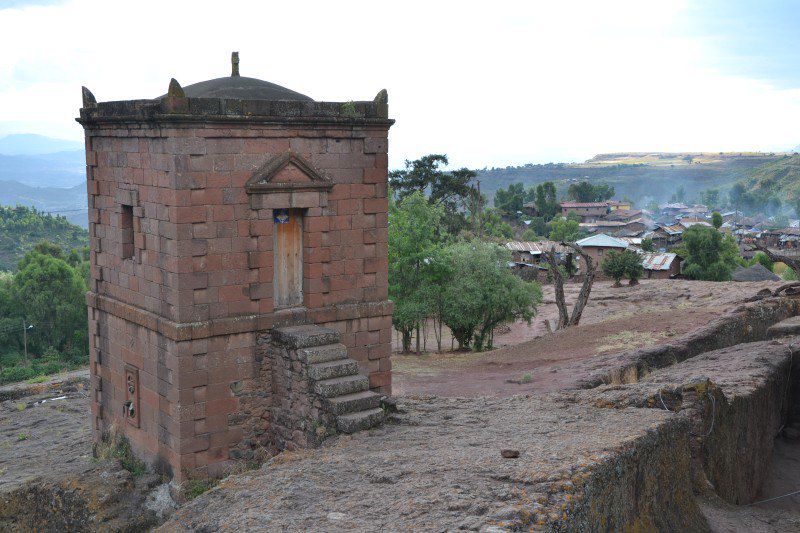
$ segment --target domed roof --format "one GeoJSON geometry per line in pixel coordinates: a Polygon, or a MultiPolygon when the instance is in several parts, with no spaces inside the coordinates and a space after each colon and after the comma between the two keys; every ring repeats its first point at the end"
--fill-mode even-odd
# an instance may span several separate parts
{"type": "Polygon", "coordinates": [[[310,97],[270,82],[258,79],[236,75],[203,81],[183,87],[186,96],[190,98],[221,98],[251,100],[279,100],[312,101],[310,97]]]}
{"type": "MultiPolygon", "coordinates": [[[[239,76],[239,61],[238,52],[234,52],[231,57],[232,65],[232,71],[231,76],[218,78],[195,83],[182,88],[186,97],[193,98],[217,98],[251,100],[269,100],[314,101],[310,97],[270,82],[254,78],[239,76]]],[[[163,95],[159,98],[167,97],[163,95]]]]}

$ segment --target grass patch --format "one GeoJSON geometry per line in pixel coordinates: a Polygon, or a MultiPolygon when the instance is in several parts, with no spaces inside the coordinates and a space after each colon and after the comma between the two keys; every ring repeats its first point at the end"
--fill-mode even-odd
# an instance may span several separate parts
{"type": "Polygon", "coordinates": [[[49,376],[45,375],[40,375],[26,380],[25,383],[30,384],[34,384],[41,383],[45,382],[49,380],[49,376]]]}
{"type": "Polygon", "coordinates": [[[650,346],[665,336],[665,333],[639,332],[626,330],[621,332],[609,335],[600,340],[600,344],[596,348],[597,353],[602,353],[616,351],[623,351],[650,346]]]}
{"type": "Polygon", "coordinates": [[[520,381],[522,382],[520,383],[528,383],[532,382],[533,378],[532,373],[525,373],[522,377],[520,381]]]}
{"type": "Polygon", "coordinates": [[[17,441],[24,441],[29,439],[29,437],[27,434],[23,433],[19,433],[17,436],[17,441]]]}
{"type": "Polygon", "coordinates": [[[208,491],[219,483],[219,478],[188,478],[182,485],[184,495],[188,501],[197,497],[208,491]]]}
{"type": "Polygon", "coordinates": [[[137,478],[145,474],[147,470],[146,464],[137,459],[133,453],[128,440],[124,435],[117,433],[116,428],[112,427],[108,434],[104,436],[103,442],[95,445],[94,454],[98,460],[114,459],[119,459],[123,467],[130,472],[133,477],[137,478]]]}

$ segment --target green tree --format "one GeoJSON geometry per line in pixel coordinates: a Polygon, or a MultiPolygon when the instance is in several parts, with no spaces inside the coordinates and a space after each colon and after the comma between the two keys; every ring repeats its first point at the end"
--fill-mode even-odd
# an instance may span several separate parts
{"type": "Polygon", "coordinates": [[[522,241],[533,242],[541,240],[539,236],[535,230],[531,228],[526,228],[523,232],[521,236],[522,241]]]}
{"type": "Polygon", "coordinates": [[[754,254],[752,264],[758,263],[765,267],[768,271],[773,271],[774,262],[763,252],[759,251],[754,254]]]}
{"type": "Polygon", "coordinates": [[[443,154],[430,154],[413,161],[405,160],[405,169],[389,172],[389,181],[393,191],[400,200],[416,192],[429,195],[428,201],[432,204],[439,204],[443,209],[442,219],[447,226],[449,231],[455,234],[468,225],[463,212],[476,190],[472,183],[477,175],[474,171],[464,168],[452,171],[441,170],[440,166],[448,164],[448,157],[443,154]]]}
{"type": "Polygon", "coordinates": [[[426,318],[428,313],[428,303],[425,292],[427,260],[433,252],[434,246],[444,238],[440,226],[445,211],[440,205],[430,204],[421,192],[417,191],[398,202],[390,202],[390,218],[388,242],[389,274],[389,297],[394,301],[393,326],[400,332],[404,351],[410,351],[412,334],[426,318]]]}
{"type": "Polygon", "coordinates": [[[587,181],[576,183],[569,185],[567,193],[569,198],[576,202],[601,202],[611,199],[615,193],[614,187],[607,184],[603,184],[593,185],[587,181]]]}
{"type": "Polygon", "coordinates": [[[549,239],[558,242],[572,242],[578,239],[580,232],[580,227],[578,221],[562,218],[555,218],[550,223],[550,228],[549,239]]]}
{"type": "Polygon", "coordinates": [[[507,216],[512,218],[516,218],[518,212],[522,211],[526,196],[525,190],[522,182],[509,185],[508,189],[499,189],[495,192],[494,201],[494,207],[499,211],[501,215],[507,216]]]}
{"type": "Polygon", "coordinates": [[[717,213],[716,211],[712,213],[712,224],[715,229],[719,229],[723,224],[723,219],[722,215],[718,212],[717,213]]]}
{"type": "Polygon", "coordinates": [[[28,337],[31,350],[42,354],[48,347],[60,351],[70,351],[75,347],[87,354],[87,314],[85,300],[85,294],[88,289],[86,284],[79,272],[62,259],[33,251],[27,253],[19,265],[19,271],[15,276],[10,290],[15,305],[27,323],[35,325],[28,337]]]}
{"type": "Polygon", "coordinates": [[[605,256],[601,264],[601,269],[604,274],[614,280],[614,287],[620,287],[621,285],[620,281],[625,275],[625,265],[620,252],[615,250],[610,250],[605,256]]]}
{"type": "Polygon", "coordinates": [[[654,244],[652,239],[650,238],[643,238],[641,244],[641,249],[646,252],[653,252],[654,250],[654,244]]]}
{"type": "Polygon", "coordinates": [[[451,330],[460,348],[468,348],[472,344],[475,350],[491,349],[494,329],[501,324],[519,319],[530,322],[541,299],[541,289],[537,283],[524,281],[509,270],[507,264],[511,257],[510,252],[494,244],[477,241],[453,244],[446,250],[447,260],[452,267],[452,275],[446,289],[444,321],[451,330]]]}
{"type": "Polygon", "coordinates": [[[636,285],[643,274],[643,268],[641,255],[632,250],[626,249],[624,250],[612,250],[607,253],[601,264],[601,268],[604,274],[610,277],[615,281],[614,286],[619,287],[622,278],[627,277],[630,281],[630,285],[636,285]]]}
{"type": "Polygon", "coordinates": [[[558,212],[559,208],[557,198],[556,188],[553,182],[548,181],[538,185],[535,190],[535,204],[538,216],[548,221],[554,218],[558,212]]]}
{"type": "Polygon", "coordinates": [[[644,269],[641,255],[632,250],[627,249],[622,252],[625,268],[625,274],[629,281],[629,285],[637,285],[639,280],[644,273],[644,269]]]}
{"type": "MultiPolygon", "coordinates": [[[[686,276],[692,279],[714,281],[723,281],[730,280],[732,268],[739,251],[734,252],[728,239],[724,239],[721,233],[711,226],[694,225],[686,230],[683,234],[683,246],[685,257],[683,272],[686,276]]],[[[733,241],[733,247],[737,246],[733,241]]]]}

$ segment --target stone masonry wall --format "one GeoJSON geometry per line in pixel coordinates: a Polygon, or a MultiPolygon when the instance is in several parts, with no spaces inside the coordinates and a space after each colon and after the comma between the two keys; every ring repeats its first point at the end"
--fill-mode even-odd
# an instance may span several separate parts
{"type": "Polygon", "coordinates": [[[247,457],[269,429],[268,397],[256,383],[264,378],[255,333],[285,322],[306,321],[335,328],[375,390],[390,393],[391,304],[388,299],[387,226],[387,124],[340,120],[337,124],[296,123],[248,125],[178,121],[159,124],[121,120],[86,122],[87,178],[91,250],[90,311],[91,357],[95,379],[93,411],[96,438],[113,424],[123,427],[137,453],[181,477],[185,471],[214,474],[222,470],[234,456],[247,457]],[[272,213],[265,203],[254,210],[244,186],[262,164],[290,149],[324,172],[334,183],[323,205],[306,209],[304,232],[304,308],[277,312],[272,306],[272,213]],[[141,403],[139,428],[124,424],[124,365],[132,365],[139,370],[141,403]],[[125,228],[122,205],[133,208],[133,232],[125,228]],[[126,240],[132,239],[132,255],[127,258],[126,240]]]}

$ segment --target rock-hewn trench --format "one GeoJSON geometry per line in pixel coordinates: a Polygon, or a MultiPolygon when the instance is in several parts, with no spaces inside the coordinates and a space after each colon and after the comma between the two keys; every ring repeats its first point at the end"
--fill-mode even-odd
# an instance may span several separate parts
{"type": "Polygon", "coordinates": [[[776,340],[766,340],[773,325],[797,314],[799,301],[788,298],[769,298],[745,305],[674,344],[615,355],[616,371],[608,372],[609,359],[597,364],[597,376],[578,389],[541,397],[516,397],[500,399],[402,398],[391,422],[381,429],[332,440],[319,450],[279,455],[256,472],[230,478],[215,489],[177,512],[164,529],[211,531],[224,527],[252,530],[403,530],[694,531],[800,531],[800,513],[779,507],[782,502],[748,505],[777,495],[773,457],[777,446],[780,461],[793,460],[800,423],[800,338],[791,337],[791,328],[776,340]],[[499,452],[506,447],[520,451],[518,458],[504,459],[499,452]]]}

